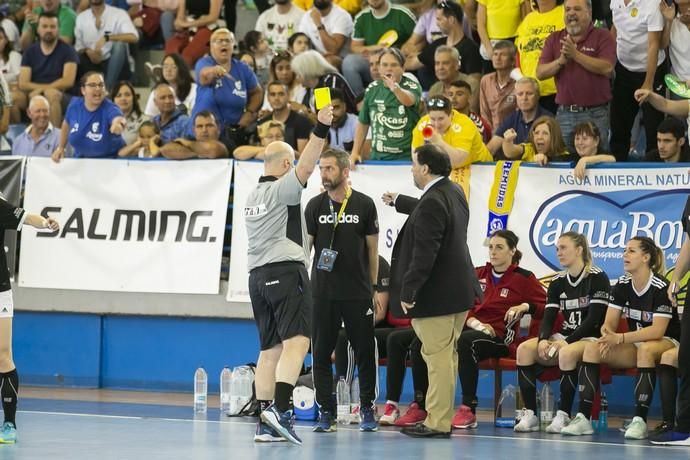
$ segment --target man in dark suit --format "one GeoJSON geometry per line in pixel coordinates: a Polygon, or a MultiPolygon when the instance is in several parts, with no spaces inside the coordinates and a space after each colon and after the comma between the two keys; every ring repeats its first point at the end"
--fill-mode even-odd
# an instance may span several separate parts
{"type": "Polygon", "coordinates": [[[422,344],[422,355],[428,367],[429,387],[426,399],[427,417],[423,424],[403,429],[403,433],[415,437],[432,437],[449,438],[451,430],[458,363],[456,344],[468,312],[472,308],[476,297],[481,297],[481,292],[467,245],[467,229],[469,218],[468,203],[461,188],[448,179],[451,168],[449,156],[436,145],[428,144],[420,147],[413,154],[412,172],[415,185],[424,192],[419,200],[403,195],[385,194],[383,200],[389,204],[394,204],[398,212],[410,214],[396,240],[392,255],[391,282],[390,288],[391,298],[390,305],[394,316],[412,318],[412,325],[422,344]]]}

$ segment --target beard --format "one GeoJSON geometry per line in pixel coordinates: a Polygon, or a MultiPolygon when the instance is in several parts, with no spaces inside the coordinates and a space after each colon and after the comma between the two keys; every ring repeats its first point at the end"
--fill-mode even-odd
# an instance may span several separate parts
{"type": "Polygon", "coordinates": [[[44,43],[51,44],[55,43],[57,39],[57,35],[50,34],[46,34],[39,38],[44,43]]]}
{"type": "Polygon", "coordinates": [[[322,11],[328,8],[332,5],[332,0],[314,0],[313,5],[318,10],[322,11]]]}
{"type": "Polygon", "coordinates": [[[328,191],[331,191],[337,189],[342,183],[345,177],[341,176],[339,177],[334,179],[330,181],[328,180],[323,180],[322,183],[323,187],[328,191]]]}

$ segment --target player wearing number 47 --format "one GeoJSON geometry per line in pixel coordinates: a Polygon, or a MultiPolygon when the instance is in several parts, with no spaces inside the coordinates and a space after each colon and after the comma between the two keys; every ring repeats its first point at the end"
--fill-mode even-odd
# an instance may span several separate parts
{"type": "Polygon", "coordinates": [[[536,407],[536,388],[537,366],[559,366],[561,372],[559,409],[554,419],[545,430],[550,433],[560,433],[562,428],[569,422],[572,405],[577,388],[577,365],[582,359],[586,345],[599,337],[609,300],[610,285],[608,276],[600,269],[592,265],[592,256],[585,235],[573,232],[565,232],[559,238],[555,247],[560,264],[564,269],[551,280],[548,290],[544,316],[538,337],[522,343],[517,350],[518,382],[525,406],[519,422],[514,429],[519,432],[539,431],[539,425],[536,407]]]}
{"type": "Polygon", "coordinates": [[[462,190],[447,178],[451,170],[449,156],[433,143],[418,147],[413,154],[412,173],[415,185],[424,192],[420,199],[388,193],[384,194],[384,202],[395,205],[397,211],[409,215],[396,240],[392,254],[390,309],[395,317],[412,318],[412,326],[422,343],[421,353],[428,367],[429,387],[426,399],[427,417],[423,424],[403,429],[403,433],[413,437],[450,438],[458,365],[457,342],[468,312],[482,295],[467,244],[467,229],[469,218],[468,203],[462,190]]]}

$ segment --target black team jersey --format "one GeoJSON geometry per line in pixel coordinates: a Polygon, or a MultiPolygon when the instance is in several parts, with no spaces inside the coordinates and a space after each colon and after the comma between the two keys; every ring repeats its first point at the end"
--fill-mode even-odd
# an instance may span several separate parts
{"type": "MultiPolygon", "coordinates": [[[[25,218],[25,211],[21,208],[16,207],[9,203],[0,194],[0,242],[4,241],[4,236],[5,230],[19,230],[25,218]]],[[[0,253],[0,293],[11,289],[9,268],[7,262],[5,251],[3,249],[0,253]]]]}
{"type": "Polygon", "coordinates": [[[654,317],[662,317],[671,319],[664,335],[679,341],[680,335],[680,323],[677,309],[673,308],[667,294],[668,284],[663,276],[652,273],[646,286],[639,293],[633,286],[632,277],[628,274],[622,276],[612,290],[612,299],[609,307],[620,310],[627,320],[629,331],[636,331],[652,325],[654,317]]]}
{"type": "Polygon", "coordinates": [[[551,282],[548,289],[544,317],[540,327],[539,339],[548,339],[553,331],[554,324],[560,311],[564,319],[560,328],[555,329],[564,336],[567,343],[573,343],[585,337],[599,337],[601,328],[609,302],[610,292],[610,284],[608,276],[598,267],[592,266],[585,268],[577,278],[573,279],[567,271],[558,274],[551,282]]]}

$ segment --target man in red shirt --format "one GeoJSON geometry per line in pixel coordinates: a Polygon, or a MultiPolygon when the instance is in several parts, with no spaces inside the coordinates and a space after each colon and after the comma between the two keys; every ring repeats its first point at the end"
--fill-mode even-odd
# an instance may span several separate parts
{"type": "Polygon", "coordinates": [[[602,134],[601,142],[603,151],[608,150],[609,112],[608,105],[612,98],[610,81],[616,60],[616,44],[610,32],[605,29],[594,28],[592,21],[592,8],[589,0],[566,0],[564,5],[566,29],[552,33],[547,39],[537,68],[537,78],[541,80],[555,76],[557,90],[556,101],[558,107],[557,118],[569,151],[575,152],[573,129],[579,122],[592,121],[597,126],[602,134]]]}

